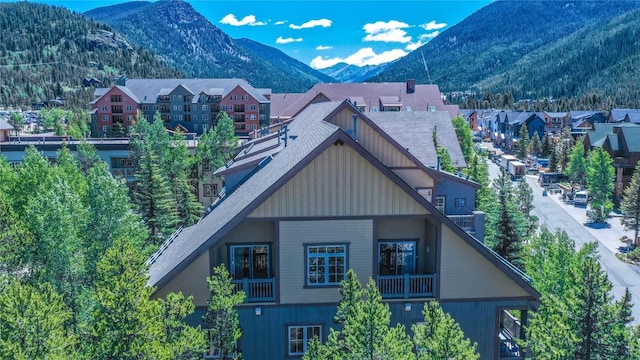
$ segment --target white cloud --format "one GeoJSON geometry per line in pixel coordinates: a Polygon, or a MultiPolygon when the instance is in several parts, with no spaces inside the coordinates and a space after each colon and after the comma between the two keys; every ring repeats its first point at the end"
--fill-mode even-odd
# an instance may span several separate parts
{"type": "Polygon", "coordinates": [[[407,32],[402,29],[410,27],[410,25],[406,23],[394,20],[387,22],[380,21],[373,23],[368,23],[363,26],[363,28],[367,34],[363,39],[365,41],[394,42],[407,43],[411,41],[411,36],[406,36],[407,32]]]}
{"type": "Polygon", "coordinates": [[[418,37],[418,41],[414,43],[412,42],[408,44],[405,48],[406,49],[410,51],[413,51],[417,49],[425,44],[430,40],[434,38],[440,34],[439,30],[434,32],[423,34],[418,37]]]}
{"type": "Polygon", "coordinates": [[[273,24],[275,25],[283,25],[287,22],[283,20],[279,21],[278,21],[273,24]]]}
{"type": "Polygon", "coordinates": [[[332,25],[332,21],[328,19],[320,19],[318,20],[311,20],[300,25],[291,24],[290,23],[289,28],[297,30],[299,29],[303,29],[317,27],[322,27],[326,28],[331,26],[332,25]]]}
{"type": "Polygon", "coordinates": [[[286,38],[282,38],[281,36],[276,39],[276,43],[279,44],[285,44],[295,42],[301,42],[304,40],[301,38],[290,38],[292,37],[286,38]]]}
{"type": "Polygon", "coordinates": [[[445,23],[436,23],[435,19],[434,21],[433,19],[432,21],[426,24],[424,24],[420,25],[420,27],[428,31],[436,30],[441,29],[447,26],[447,24],[445,23]]]}
{"type": "Polygon", "coordinates": [[[332,46],[317,45],[316,50],[325,50],[332,49],[332,46]]]}
{"type": "Polygon", "coordinates": [[[219,21],[220,23],[233,26],[243,26],[247,25],[252,26],[262,26],[267,24],[264,22],[256,21],[256,17],[253,15],[248,15],[241,19],[243,20],[238,20],[235,15],[230,13],[228,14],[219,21]]]}
{"type": "Polygon", "coordinates": [[[401,49],[396,49],[376,54],[372,48],[362,48],[355,53],[345,58],[339,58],[337,57],[324,59],[319,56],[315,58],[311,61],[310,66],[316,69],[321,69],[329,67],[341,62],[357,66],[374,65],[378,65],[395,60],[404,56],[408,53],[401,49]]]}

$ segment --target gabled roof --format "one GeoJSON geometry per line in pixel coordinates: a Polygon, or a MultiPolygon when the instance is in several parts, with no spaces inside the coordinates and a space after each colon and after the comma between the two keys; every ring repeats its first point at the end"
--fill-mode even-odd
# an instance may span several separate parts
{"type": "Polygon", "coordinates": [[[612,151],[619,151],[620,149],[619,150],[618,136],[615,134],[609,134],[602,140],[602,144],[593,146],[604,147],[604,145],[608,143],[611,150],[612,151]]]}
{"type": "Polygon", "coordinates": [[[0,120],[0,130],[14,130],[14,127],[5,120],[1,119],[0,120]]]}
{"type": "MultiPolygon", "coordinates": [[[[136,102],[141,103],[136,99],[141,99],[145,103],[155,103],[159,95],[169,95],[176,87],[181,86],[185,87],[190,93],[195,94],[203,92],[209,95],[220,95],[224,96],[234,89],[238,86],[242,87],[249,94],[260,102],[268,103],[269,101],[261,92],[254,88],[243,79],[127,79],[125,87],[118,86],[130,92],[131,96],[135,96],[136,102]],[[224,90],[220,93],[219,88],[224,90]]],[[[97,94],[99,89],[95,90],[94,95],[97,94]]]]}
{"type": "Polygon", "coordinates": [[[610,120],[613,122],[619,122],[624,121],[627,116],[627,115],[632,116],[635,118],[637,114],[640,114],[640,110],[636,109],[624,109],[619,108],[615,109],[610,110],[610,120]]]}
{"type": "Polygon", "coordinates": [[[113,86],[110,88],[96,88],[93,95],[97,97],[92,101],[91,100],[91,104],[95,104],[113,89],[116,88],[123,92],[123,93],[137,103],[141,103],[140,102],[139,98],[126,87],[121,86],[119,85],[115,85],[117,86],[113,86]]]}
{"type": "Polygon", "coordinates": [[[455,105],[445,105],[437,85],[415,85],[413,93],[407,93],[407,82],[391,82],[389,83],[321,83],[314,86],[300,97],[287,99],[283,97],[277,97],[272,94],[272,107],[271,111],[272,117],[280,116],[284,118],[290,118],[301,112],[305,107],[314,102],[318,101],[320,95],[331,101],[341,101],[357,97],[362,98],[363,103],[358,102],[357,106],[364,106],[366,112],[380,111],[379,104],[382,99],[391,100],[388,96],[393,98],[392,104],[402,103],[401,111],[424,111],[428,111],[432,105],[439,111],[447,111],[453,117],[459,114],[459,107],[455,105]],[[276,104],[283,101],[287,104],[276,104]]]}
{"type": "Polygon", "coordinates": [[[433,131],[436,130],[438,142],[447,148],[453,164],[458,167],[467,167],[449,114],[441,111],[431,112],[424,111],[417,112],[387,112],[369,113],[365,114],[386,133],[417,159],[426,167],[437,167],[437,155],[433,139],[433,131]]]}
{"type": "Polygon", "coordinates": [[[546,115],[551,118],[563,118],[567,116],[568,114],[568,112],[545,112],[546,115]]]}
{"type": "MultiPolygon", "coordinates": [[[[624,126],[620,127],[620,131],[625,140],[625,144],[627,145],[627,150],[632,153],[640,153],[640,126],[624,126]]],[[[617,137],[616,140],[617,142],[617,137]]]]}
{"type": "Polygon", "coordinates": [[[634,127],[639,125],[631,123],[622,123],[624,124],[616,123],[594,123],[594,128],[585,132],[591,146],[601,147],[604,141],[608,134],[612,134],[614,131],[614,127],[623,127],[630,126],[634,127]]]}
{"type": "Polygon", "coordinates": [[[148,284],[152,286],[162,287],[221,239],[255,209],[285,184],[315,158],[337,142],[351,147],[432,214],[434,218],[440,221],[493,264],[511,278],[533,297],[539,298],[540,294],[529,284],[524,274],[519,271],[455,224],[429,202],[338,127],[324,120],[332,116],[345,106],[344,102],[338,104],[332,102],[315,104],[309,107],[291,123],[291,131],[298,136],[270,162],[251,177],[208,215],[196,224],[177,232],[150,260],[148,284]]]}

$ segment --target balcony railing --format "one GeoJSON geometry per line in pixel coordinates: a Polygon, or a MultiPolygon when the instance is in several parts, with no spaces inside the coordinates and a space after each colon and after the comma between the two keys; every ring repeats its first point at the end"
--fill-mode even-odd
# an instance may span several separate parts
{"type": "Polygon", "coordinates": [[[446,216],[450,219],[457,225],[461,228],[466,231],[470,231],[474,229],[474,215],[448,215],[446,216]]]}
{"type": "Polygon", "coordinates": [[[383,298],[402,298],[433,297],[435,293],[435,274],[405,274],[401,275],[393,275],[377,276],[377,284],[383,298]]]}
{"type": "Polygon", "coordinates": [[[245,278],[240,280],[232,280],[236,287],[235,291],[244,291],[246,296],[245,299],[246,302],[256,302],[275,301],[275,278],[267,279],[253,279],[245,278]]]}

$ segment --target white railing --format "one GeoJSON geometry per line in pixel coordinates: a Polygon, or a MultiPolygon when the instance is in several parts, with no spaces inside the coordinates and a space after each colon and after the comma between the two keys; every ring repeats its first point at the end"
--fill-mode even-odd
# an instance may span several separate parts
{"type": "Polygon", "coordinates": [[[457,225],[461,228],[465,230],[473,230],[474,226],[474,215],[448,215],[446,216],[450,219],[457,225]]]}

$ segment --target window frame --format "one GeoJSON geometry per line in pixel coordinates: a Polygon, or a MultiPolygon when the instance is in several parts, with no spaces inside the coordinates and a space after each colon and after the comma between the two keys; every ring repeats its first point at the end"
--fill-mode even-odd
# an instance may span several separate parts
{"type": "Polygon", "coordinates": [[[286,325],[286,336],[287,356],[292,357],[303,356],[307,352],[308,348],[308,342],[316,336],[315,332],[311,337],[308,331],[310,330],[317,329],[317,335],[319,340],[323,343],[323,324],[302,324],[298,325],[286,325]],[[296,342],[301,342],[302,347],[302,351],[292,351],[292,342],[294,339],[296,342]],[[291,331],[295,329],[302,329],[302,339],[297,337],[293,339],[291,331]]]}
{"type": "Polygon", "coordinates": [[[349,266],[348,262],[349,256],[349,243],[316,243],[312,244],[304,244],[305,263],[304,274],[304,288],[339,287],[341,280],[345,278],[349,266]],[[310,256],[310,250],[316,248],[314,249],[322,248],[326,248],[324,253],[314,253],[317,254],[325,254],[323,255],[317,255],[313,257],[324,258],[324,265],[316,265],[324,267],[324,271],[322,275],[325,280],[322,282],[310,282],[311,277],[310,270],[311,265],[310,256]],[[342,266],[343,268],[342,276],[336,281],[332,282],[329,280],[331,276],[330,267],[331,267],[330,260],[331,254],[338,254],[343,260],[342,266]],[[331,247],[335,248],[339,247],[343,247],[343,251],[339,253],[335,252],[330,253],[325,251],[326,249],[331,247]]]}
{"type": "Polygon", "coordinates": [[[457,207],[466,207],[466,197],[459,197],[454,199],[454,206],[457,207]]]}
{"type": "Polygon", "coordinates": [[[435,199],[434,206],[443,213],[445,213],[446,203],[446,197],[444,196],[436,196],[435,199]],[[441,200],[442,204],[440,205],[439,203],[441,200]]]}

